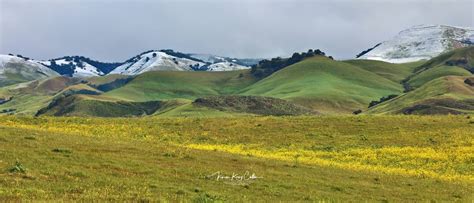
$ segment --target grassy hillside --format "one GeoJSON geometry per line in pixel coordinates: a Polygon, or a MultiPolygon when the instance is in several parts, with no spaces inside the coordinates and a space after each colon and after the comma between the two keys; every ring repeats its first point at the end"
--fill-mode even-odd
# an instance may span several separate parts
{"type": "MultiPolygon", "coordinates": [[[[223,111],[215,108],[211,108],[204,106],[197,105],[193,104],[191,100],[180,100],[178,104],[167,108],[163,108],[156,112],[154,115],[158,117],[185,117],[206,118],[223,117],[227,118],[236,117],[249,116],[254,115],[247,113],[243,112],[227,111],[223,111]]],[[[167,101],[167,103],[172,102],[177,102],[171,99],[171,101],[167,101]]]]}
{"type": "Polygon", "coordinates": [[[47,107],[40,109],[36,115],[47,116],[83,116],[106,117],[119,117],[151,115],[155,112],[162,106],[162,102],[157,101],[141,102],[110,101],[105,101],[92,95],[72,95],[68,96],[55,98],[47,107]]]}
{"type": "Polygon", "coordinates": [[[113,201],[211,202],[216,201],[245,202],[292,202],[297,201],[324,202],[471,202],[474,198],[473,154],[474,120],[461,116],[362,116],[316,117],[263,117],[219,118],[65,118],[42,117],[36,118],[1,116],[0,122],[0,201],[113,201]],[[235,174],[242,175],[247,172],[260,178],[237,181],[216,178],[217,171],[224,176],[235,174]]]}
{"type": "Polygon", "coordinates": [[[393,94],[400,94],[403,90],[402,85],[379,75],[348,63],[336,61],[323,57],[313,57],[278,71],[271,75],[244,89],[240,94],[249,95],[256,95],[273,97],[285,99],[316,110],[323,113],[350,113],[355,110],[367,108],[370,101],[375,100],[383,96],[393,94]]]}
{"type": "Polygon", "coordinates": [[[359,59],[361,60],[348,60],[343,62],[356,66],[357,66],[363,69],[377,74],[393,81],[399,83],[412,74],[417,67],[426,62],[424,61],[414,62],[410,63],[398,64],[390,63],[382,61],[369,60],[365,60],[359,59]]]}
{"type": "Polygon", "coordinates": [[[470,72],[463,68],[462,67],[454,66],[439,65],[421,72],[417,73],[412,77],[408,81],[408,83],[412,88],[416,88],[420,87],[430,81],[444,76],[468,76],[472,75],[470,72]]]}
{"type": "Polygon", "coordinates": [[[466,113],[474,113],[474,87],[464,82],[469,79],[474,80],[474,77],[450,76],[443,77],[433,80],[416,89],[389,101],[378,105],[368,110],[368,113],[374,114],[381,113],[394,113],[417,114],[445,114],[449,113],[453,114],[466,113]]]}
{"type": "Polygon", "coordinates": [[[171,99],[195,99],[199,97],[224,94],[231,94],[255,82],[256,78],[252,77],[247,69],[242,71],[210,72],[161,71],[147,72],[136,77],[124,86],[106,93],[104,94],[107,96],[126,100],[135,101],[166,100],[171,99]]]}

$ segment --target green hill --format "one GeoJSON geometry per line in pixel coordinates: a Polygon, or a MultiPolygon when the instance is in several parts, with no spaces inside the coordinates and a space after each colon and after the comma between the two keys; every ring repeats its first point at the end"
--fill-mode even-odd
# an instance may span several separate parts
{"type": "Polygon", "coordinates": [[[366,109],[370,101],[375,100],[383,96],[393,94],[400,94],[403,90],[402,85],[379,75],[349,63],[336,61],[330,59],[325,57],[313,57],[280,70],[250,86],[246,88],[240,93],[246,95],[255,95],[273,97],[285,99],[310,108],[323,113],[350,113],[358,109],[366,109]]]}
{"type": "Polygon", "coordinates": [[[158,100],[181,99],[194,99],[205,96],[232,94],[249,85],[255,82],[256,80],[249,72],[247,69],[242,71],[208,72],[196,72],[174,71],[156,71],[144,73],[136,77],[121,88],[115,89],[104,94],[105,95],[110,97],[132,101],[145,101],[158,100]]]}

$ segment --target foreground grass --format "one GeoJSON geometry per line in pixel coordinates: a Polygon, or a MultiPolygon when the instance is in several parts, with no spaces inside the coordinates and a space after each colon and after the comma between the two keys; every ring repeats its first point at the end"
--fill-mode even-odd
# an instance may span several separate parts
{"type": "Polygon", "coordinates": [[[50,118],[0,117],[0,201],[7,200],[157,200],[170,201],[193,200],[199,202],[214,201],[254,201],[258,200],[277,201],[360,200],[377,201],[419,201],[424,200],[459,201],[472,201],[474,197],[474,119],[461,116],[420,117],[412,116],[340,116],[336,117],[248,117],[226,118],[126,118],[110,119],[88,118],[50,118]],[[223,175],[242,174],[248,172],[260,178],[241,181],[221,179],[211,175],[219,172],[223,175]]]}

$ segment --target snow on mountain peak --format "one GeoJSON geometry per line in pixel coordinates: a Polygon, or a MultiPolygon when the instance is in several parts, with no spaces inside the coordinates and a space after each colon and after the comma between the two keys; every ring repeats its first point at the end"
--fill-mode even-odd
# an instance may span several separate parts
{"type": "Polygon", "coordinates": [[[169,50],[150,50],[130,59],[109,74],[118,74],[135,75],[150,71],[162,70],[183,71],[227,71],[245,69],[251,68],[249,66],[241,65],[236,63],[235,59],[205,54],[186,54],[169,50]]]}
{"type": "Polygon", "coordinates": [[[362,59],[369,59],[385,61],[395,63],[400,63],[409,62],[432,58],[442,53],[454,49],[474,45],[474,31],[472,28],[468,28],[443,25],[417,25],[400,32],[393,38],[380,44],[359,57],[362,59]]]}
{"type": "Polygon", "coordinates": [[[199,61],[192,60],[187,58],[183,58],[172,56],[164,52],[160,51],[148,51],[134,57],[127,61],[122,65],[113,70],[110,74],[118,74],[135,75],[140,74],[144,72],[155,70],[166,70],[185,71],[189,71],[202,66],[206,64],[199,61]]]}
{"type": "Polygon", "coordinates": [[[66,56],[64,57],[58,58],[45,61],[37,61],[40,63],[48,67],[62,75],[70,76],[75,77],[84,77],[101,76],[105,75],[118,66],[122,63],[106,63],[93,60],[86,57],[80,56],[66,56]]]}

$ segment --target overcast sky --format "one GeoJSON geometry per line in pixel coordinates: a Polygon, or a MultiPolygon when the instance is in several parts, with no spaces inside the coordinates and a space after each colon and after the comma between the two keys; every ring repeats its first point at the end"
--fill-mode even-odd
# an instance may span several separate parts
{"type": "Polygon", "coordinates": [[[104,61],[123,61],[146,50],[171,48],[182,52],[205,53],[237,57],[262,57],[285,56],[297,51],[304,51],[310,48],[318,48],[337,58],[350,58],[363,50],[392,37],[402,30],[418,24],[443,24],[474,27],[474,0],[272,0],[99,0],[0,0],[0,54],[17,53],[37,59],[48,59],[68,55],[81,55],[104,61]]]}

